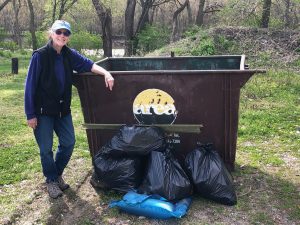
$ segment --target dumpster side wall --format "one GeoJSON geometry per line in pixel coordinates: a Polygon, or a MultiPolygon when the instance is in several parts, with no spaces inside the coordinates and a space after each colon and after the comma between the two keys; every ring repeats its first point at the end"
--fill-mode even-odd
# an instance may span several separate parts
{"type": "MultiPolygon", "coordinates": [[[[193,150],[196,146],[197,142],[205,143],[212,142],[223,159],[228,169],[233,170],[235,160],[238,123],[238,116],[240,92],[240,88],[244,85],[254,72],[248,71],[243,71],[233,74],[221,72],[209,73],[202,72],[190,74],[187,71],[180,74],[165,73],[153,74],[145,74],[141,71],[136,71],[132,74],[115,74],[115,86],[113,91],[110,91],[104,87],[103,77],[91,75],[74,75],[74,84],[77,88],[80,98],[85,123],[112,124],[133,124],[138,123],[135,118],[133,112],[133,103],[137,95],[143,91],[149,89],[159,89],[169,94],[174,100],[174,104],[178,112],[174,124],[202,124],[203,127],[200,134],[179,134],[180,138],[180,153],[184,155],[193,150]]],[[[117,131],[97,130],[87,130],[87,135],[92,158],[100,149],[117,131]]]]}

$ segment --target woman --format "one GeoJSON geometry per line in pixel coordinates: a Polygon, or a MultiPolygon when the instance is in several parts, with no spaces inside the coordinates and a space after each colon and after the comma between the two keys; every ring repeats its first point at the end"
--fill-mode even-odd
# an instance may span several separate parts
{"type": "Polygon", "coordinates": [[[26,80],[25,93],[25,110],[28,126],[32,128],[34,133],[35,138],[40,150],[40,155],[43,172],[46,179],[46,185],[50,197],[56,198],[62,195],[64,190],[70,187],[62,177],[63,172],[69,161],[73,151],[75,140],[74,129],[70,110],[72,85],[71,78],[73,70],[80,73],[90,71],[103,76],[107,88],[111,91],[114,85],[114,79],[109,72],[94,63],[74,50],[67,47],[71,34],[71,27],[68,22],[61,20],[56,20],[49,31],[49,42],[43,47],[35,51],[32,56],[26,80]],[[53,157],[53,132],[57,134],[59,143],[55,157],[53,157]]]}

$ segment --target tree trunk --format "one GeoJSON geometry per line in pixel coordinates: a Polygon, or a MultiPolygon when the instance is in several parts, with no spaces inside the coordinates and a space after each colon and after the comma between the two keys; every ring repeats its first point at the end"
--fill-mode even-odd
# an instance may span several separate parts
{"type": "Polygon", "coordinates": [[[290,0],[285,0],[285,28],[288,28],[289,27],[291,23],[290,12],[291,3],[290,0]]]}
{"type": "Polygon", "coordinates": [[[186,0],[184,4],[175,11],[173,15],[172,29],[171,42],[173,42],[177,40],[179,38],[177,37],[178,31],[178,16],[184,9],[188,4],[189,0],[186,0]]]}
{"type": "Polygon", "coordinates": [[[29,10],[30,14],[30,25],[29,30],[31,34],[32,40],[32,46],[33,50],[36,50],[37,48],[37,39],[35,33],[35,21],[34,10],[31,0],[27,0],[29,10]]]}
{"type": "Polygon", "coordinates": [[[0,11],[8,4],[11,0],[5,0],[0,6],[0,11]]]}
{"type": "Polygon", "coordinates": [[[76,0],[61,0],[61,2],[59,12],[58,18],[59,20],[62,19],[62,18],[67,11],[78,1],[76,0]]]}
{"type": "Polygon", "coordinates": [[[52,11],[53,9],[52,14],[52,22],[53,24],[56,19],[56,15],[57,5],[57,1],[56,0],[52,0],[53,2],[53,7],[52,11]]]}
{"type": "Polygon", "coordinates": [[[99,0],[92,0],[94,6],[98,17],[101,23],[102,34],[103,46],[104,56],[109,57],[113,56],[112,55],[112,19],[111,10],[106,8],[99,0]]]}
{"type": "Polygon", "coordinates": [[[147,0],[143,1],[141,0],[142,12],[138,22],[138,23],[135,34],[136,33],[137,34],[142,30],[144,29],[147,23],[149,23],[149,11],[153,4],[153,2],[156,0],[147,0]]]}
{"type": "Polygon", "coordinates": [[[204,12],[205,0],[200,0],[199,3],[198,11],[196,19],[196,23],[195,24],[199,26],[202,26],[204,22],[204,12]]]}
{"type": "Polygon", "coordinates": [[[154,20],[154,17],[156,12],[157,6],[155,6],[151,9],[149,17],[149,21],[148,21],[150,25],[152,25],[154,20]]]}
{"type": "Polygon", "coordinates": [[[187,7],[188,20],[188,24],[189,26],[192,25],[193,21],[192,20],[192,12],[190,3],[188,0],[188,3],[186,7],[187,7]]]}
{"type": "Polygon", "coordinates": [[[134,27],[134,19],[136,3],[136,0],[127,0],[127,5],[125,13],[125,56],[128,56],[133,55],[133,51],[134,27]]]}
{"type": "Polygon", "coordinates": [[[268,28],[269,24],[270,15],[270,11],[272,2],[272,0],[264,0],[262,15],[261,23],[260,27],[263,28],[268,28]]]}
{"type": "Polygon", "coordinates": [[[103,35],[102,33],[103,44],[104,56],[108,57],[112,57],[112,18],[111,9],[107,9],[103,16],[102,17],[103,22],[102,23],[102,29],[103,35]]]}
{"type": "Polygon", "coordinates": [[[14,38],[13,38],[16,43],[22,48],[21,35],[19,20],[19,14],[21,6],[21,4],[20,0],[13,0],[13,4],[14,16],[15,17],[14,22],[13,28],[14,38]]]}

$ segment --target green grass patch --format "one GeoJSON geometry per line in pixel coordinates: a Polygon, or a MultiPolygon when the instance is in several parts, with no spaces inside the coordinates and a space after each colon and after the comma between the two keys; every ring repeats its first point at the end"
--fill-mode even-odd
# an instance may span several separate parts
{"type": "Polygon", "coordinates": [[[32,52],[29,50],[20,50],[12,51],[4,50],[0,50],[0,76],[4,74],[8,74],[11,73],[12,69],[12,58],[18,58],[18,61],[19,71],[23,69],[29,68],[28,67],[32,52]]]}
{"type": "Polygon", "coordinates": [[[283,144],[300,144],[299,137],[300,115],[300,77],[296,72],[276,71],[269,71],[267,74],[254,76],[241,91],[240,112],[239,130],[238,134],[240,141],[252,140],[261,141],[270,141],[274,140],[283,144]]]}
{"type": "MultiPolygon", "coordinates": [[[[41,167],[40,163],[39,150],[35,141],[32,130],[27,125],[26,118],[24,112],[24,84],[26,76],[26,70],[22,69],[18,75],[10,75],[0,76],[0,134],[1,138],[0,143],[0,186],[17,183],[30,178],[37,172],[41,173],[41,167]]],[[[73,111],[73,119],[76,131],[76,144],[73,156],[73,158],[89,158],[90,156],[85,130],[80,127],[83,122],[83,117],[81,111],[79,98],[76,89],[73,89],[74,94],[73,95],[72,105],[73,111]]],[[[55,149],[58,143],[57,138],[55,138],[53,148],[55,149]]]]}

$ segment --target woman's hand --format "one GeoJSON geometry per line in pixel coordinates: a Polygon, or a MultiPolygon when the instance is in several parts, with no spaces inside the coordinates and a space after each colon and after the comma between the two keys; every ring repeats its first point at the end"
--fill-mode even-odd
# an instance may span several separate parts
{"type": "Polygon", "coordinates": [[[33,119],[27,120],[27,122],[28,126],[32,128],[33,129],[35,129],[37,126],[37,118],[31,118],[33,119]]]}
{"type": "Polygon", "coordinates": [[[94,63],[91,69],[92,72],[98,74],[103,75],[105,80],[105,83],[106,87],[110,89],[111,90],[113,89],[114,83],[114,79],[110,73],[111,72],[109,72],[103,68],[94,63]]]}
{"type": "Polygon", "coordinates": [[[108,87],[111,91],[114,85],[114,79],[110,73],[106,73],[105,76],[105,81],[106,87],[108,87]]]}

